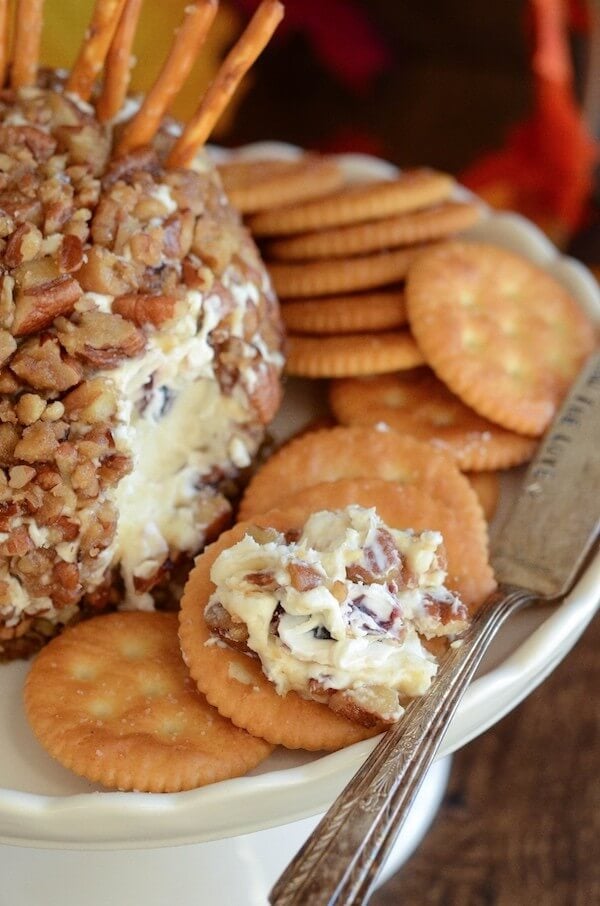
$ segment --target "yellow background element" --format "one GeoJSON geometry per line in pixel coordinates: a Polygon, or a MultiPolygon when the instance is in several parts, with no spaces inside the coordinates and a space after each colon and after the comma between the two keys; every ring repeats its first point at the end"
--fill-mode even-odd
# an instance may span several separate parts
{"type": "MultiPolygon", "coordinates": [[[[188,0],[144,0],[134,48],[136,63],[132,73],[131,89],[135,91],[147,89],[158,72],[170,45],[174,31],[180,22],[188,0]]],[[[44,11],[44,25],[41,54],[41,63],[49,66],[70,68],[77,54],[91,15],[93,0],[46,0],[44,11]]],[[[194,110],[223,57],[241,30],[243,24],[240,16],[226,3],[221,2],[220,8],[199,58],[173,108],[174,115],[186,119],[194,110]]],[[[249,82],[245,80],[215,130],[216,137],[224,131],[249,82]]]]}

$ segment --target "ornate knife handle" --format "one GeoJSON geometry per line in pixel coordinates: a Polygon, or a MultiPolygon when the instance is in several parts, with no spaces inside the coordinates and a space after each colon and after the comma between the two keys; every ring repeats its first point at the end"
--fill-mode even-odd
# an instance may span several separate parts
{"type": "Polygon", "coordinates": [[[450,649],[431,688],[426,695],[411,702],[401,720],[388,731],[344,790],[336,800],[272,889],[269,899],[272,906],[347,906],[364,903],[377,874],[391,849],[426,773],[433,760],[461,698],[485,652],[499,628],[510,615],[536,599],[532,593],[516,587],[501,586],[486,602],[457,646],[450,649]]]}

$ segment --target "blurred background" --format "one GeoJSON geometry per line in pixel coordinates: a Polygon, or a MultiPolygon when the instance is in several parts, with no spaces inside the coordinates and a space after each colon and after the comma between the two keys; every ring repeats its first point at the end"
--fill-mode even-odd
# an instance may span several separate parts
{"type": "MultiPolygon", "coordinates": [[[[402,166],[426,164],[451,171],[497,207],[519,210],[539,223],[561,246],[573,248],[591,263],[600,262],[600,241],[596,241],[596,146],[591,137],[600,118],[600,49],[598,45],[600,10],[592,0],[419,0],[285,0],[286,16],[267,51],[250,72],[212,138],[229,147],[256,140],[279,139],[322,151],[360,151],[375,154],[402,166]]],[[[179,117],[189,116],[219,63],[258,4],[258,0],[221,0],[219,14],[203,53],[173,111],[179,117]]],[[[145,90],[156,75],[187,0],[146,0],[135,46],[134,90],[145,90]]],[[[51,65],[70,66],[89,17],[93,0],[47,0],[42,59],[51,65]]]]}

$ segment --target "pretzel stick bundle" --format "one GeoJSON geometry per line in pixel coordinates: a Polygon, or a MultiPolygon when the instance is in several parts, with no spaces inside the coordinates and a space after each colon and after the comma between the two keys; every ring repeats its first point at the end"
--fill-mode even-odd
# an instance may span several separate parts
{"type": "Polygon", "coordinates": [[[0,0],[0,88],[4,87],[8,65],[9,47],[9,27],[8,4],[8,0],[0,0]]]}
{"type": "Polygon", "coordinates": [[[79,96],[81,100],[88,101],[92,93],[94,82],[102,68],[120,19],[126,0],[96,0],[91,22],[83,44],[66,84],[65,90],[79,96]]]}
{"type": "Polygon", "coordinates": [[[126,96],[130,78],[130,73],[133,61],[131,53],[143,0],[126,0],[115,34],[106,58],[103,87],[96,106],[97,117],[103,123],[114,118],[122,107],[126,96]]]}
{"type": "Polygon", "coordinates": [[[116,155],[122,155],[151,141],[159,128],[161,121],[186,79],[208,34],[218,8],[218,0],[197,0],[192,4],[186,7],[182,23],[176,34],[168,56],[156,80],[146,96],[139,111],[126,127],[116,150],[116,155]]]}
{"type": "MultiPolygon", "coordinates": [[[[16,15],[13,56],[11,71],[11,85],[14,89],[34,84],[36,80],[43,21],[43,8],[44,0],[19,0],[16,15]]],[[[8,34],[8,21],[4,31],[8,34]]]]}
{"type": "Polygon", "coordinates": [[[284,14],[284,6],[277,0],[263,0],[247,27],[225,59],[213,82],[209,87],[196,112],[173,147],[167,161],[167,166],[172,168],[189,166],[199,148],[204,144],[242,79],[268,43],[284,14]]]}

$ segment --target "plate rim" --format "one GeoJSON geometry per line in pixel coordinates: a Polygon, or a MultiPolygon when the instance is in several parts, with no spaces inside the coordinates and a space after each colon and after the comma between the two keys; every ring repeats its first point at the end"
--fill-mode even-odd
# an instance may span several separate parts
{"type": "MultiPolygon", "coordinates": [[[[0,788],[0,843],[45,848],[91,849],[148,848],[203,842],[245,834],[309,817],[324,810],[377,742],[370,739],[301,765],[233,779],[182,793],[162,794],[119,792],[90,792],[53,796],[0,788]],[[202,827],[197,815],[208,814],[210,826],[202,827]],[[271,801],[268,808],[262,802],[267,797],[271,801]]],[[[570,651],[595,614],[600,583],[600,551],[562,604],[554,609],[505,659],[471,684],[447,733],[438,757],[450,754],[496,723],[533,691],[570,651]],[[499,707],[482,714],[495,696],[499,707]]],[[[581,262],[562,254],[534,224],[514,212],[494,212],[482,203],[485,213],[481,226],[469,232],[471,239],[491,225],[501,237],[501,244],[517,248],[522,254],[546,268],[570,288],[584,308],[600,324],[600,288],[590,271],[581,262]]],[[[232,151],[210,148],[213,157],[300,156],[302,149],[282,142],[260,142],[232,151]]],[[[360,172],[389,177],[398,171],[393,165],[369,155],[343,154],[335,156],[344,166],[360,172]]],[[[459,195],[471,195],[460,186],[459,195]]]]}

